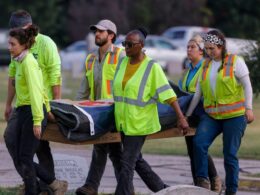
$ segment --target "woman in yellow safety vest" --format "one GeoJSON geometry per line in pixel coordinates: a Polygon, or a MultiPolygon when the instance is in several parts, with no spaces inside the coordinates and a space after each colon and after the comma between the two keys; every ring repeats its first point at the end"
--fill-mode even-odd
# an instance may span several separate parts
{"type": "MultiPolygon", "coordinates": [[[[202,69],[202,63],[204,59],[204,43],[202,38],[200,35],[196,35],[190,39],[188,43],[187,48],[187,56],[190,61],[190,62],[187,69],[179,83],[179,87],[184,91],[194,94],[196,90],[196,87],[199,76],[202,69]]],[[[218,175],[213,160],[209,154],[208,157],[208,170],[209,178],[211,185],[211,190],[219,193],[220,192],[222,187],[222,183],[221,179],[218,175]]],[[[195,176],[194,158],[193,147],[193,136],[186,136],[185,139],[187,147],[189,157],[190,157],[191,170],[194,184],[196,183],[195,176]]]]}
{"type": "Polygon", "coordinates": [[[196,134],[193,139],[193,144],[195,168],[196,185],[205,188],[210,189],[210,183],[208,180],[208,149],[209,147],[218,135],[223,134],[223,142],[224,164],[226,175],[225,181],[226,187],[225,195],[232,195],[236,194],[238,186],[238,182],[239,166],[237,157],[237,153],[239,149],[242,137],[246,128],[246,124],[251,122],[255,119],[252,110],[252,89],[248,69],[243,59],[236,55],[228,54],[226,51],[226,41],[224,36],[221,32],[214,30],[207,33],[205,37],[205,50],[210,59],[206,59],[203,63],[200,77],[196,89],[196,91],[186,114],[186,116],[190,116],[198,103],[202,95],[203,97],[203,105],[206,113],[201,117],[196,134]]]}
{"type": "MultiPolygon", "coordinates": [[[[175,93],[171,88],[165,75],[160,65],[144,54],[142,50],[147,33],[145,29],[138,29],[128,33],[124,42],[122,43],[125,48],[126,54],[127,55],[118,66],[115,75],[113,86],[113,92],[115,104],[115,117],[117,130],[121,132],[123,151],[121,162],[121,169],[115,195],[126,195],[134,193],[132,190],[133,188],[133,178],[135,166],[141,161],[144,161],[142,157],[141,150],[147,135],[160,131],[160,126],[157,107],[157,102],[166,103],[170,104],[176,112],[180,129],[186,131],[188,127],[188,124],[181,111],[175,93]]],[[[154,182],[158,189],[158,191],[166,187],[162,182],[158,183],[154,182]]],[[[155,174],[151,174],[150,180],[158,180],[158,176],[155,174]]],[[[143,169],[151,169],[147,162],[143,169]]]]}
{"type": "Polygon", "coordinates": [[[17,154],[18,161],[17,170],[18,172],[23,179],[25,186],[25,190],[24,194],[40,194],[40,191],[37,179],[37,176],[48,185],[54,192],[54,194],[65,194],[68,186],[68,182],[57,180],[43,167],[35,163],[33,160],[36,150],[39,145],[41,136],[47,124],[47,111],[50,118],[54,119],[53,115],[50,112],[50,108],[48,98],[43,83],[42,71],[33,55],[29,50],[35,42],[35,37],[38,33],[38,29],[34,24],[25,29],[19,28],[12,29],[9,33],[9,48],[12,58],[16,65],[15,82],[13,85],[15,87],[16,101],[16,111],[15,111],[17,119],[15,125],[17,133],[17,137],[13,138],[18,149],[17,154]]]}

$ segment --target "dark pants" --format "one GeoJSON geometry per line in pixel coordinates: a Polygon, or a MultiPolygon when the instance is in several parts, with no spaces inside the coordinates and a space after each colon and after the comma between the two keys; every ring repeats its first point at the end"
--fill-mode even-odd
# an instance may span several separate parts
{"type": "MultiPolygon", "coordinates": [[[[193,180],[194,185],[196,180],[195,171],[195,164],[194,159],[193,144],[193,140],[194,136],[186,136],[185,138],[188,154],[190,159],[191,171],[193,179],[193,180]]],[[[217,171],[214,164],[212,157],[209,154],[208,156],[208,173],[210,181],[217,176],[217,171]]]]}
{"type": "MultiPolygon", "coordinates": [[[[42,167],[33,162],[33,158],[37,149],[39,145],[40,140],[35,137],[33,130],[33,121],[32,114],[30,106],[22,106],[17,108],[17,118],[16,122],[17,122],[16,126],[17,136],[15,144],[17,148],[17,165],[20,173],[23,179],[25,186],[25,195],[33,195],[39,193],[39,189],[37,181],[37,176],[46,183],[48,184],[52,183],[55,179],[42,167]]],[[[44,110],[44,114],[45,116],[42,122],[42,132],[46,128],[47,122],[47,115],[45,107],[44,110]]]]}
{"type": "Polygon", "coordinates": [[[108,154],[112,162],[114,169],[116,178],[118,181],[120,169],[120,165],[121,151],[122,151],[121,147],[121,143],[111,143],[109,144],[94,144],[92,155],[92,159],[89,170],[85,185],[90,186],[96,190],[97,191],[100,184],[100,182],[104,172],[107,160],[107,156],[108,154]]]}
{"type": "Polygon", "coordinates": [[[165,185],[157,174],[154,172],[152,170],[148,163],[142,158],[141,150],[145,140],[146,136],[127,136],[122,133],[121,135],[123,147],[123,151],[121,161],[121,169],[119,177],[119,180],[116,189],[115,195],[129,195],[133,193],[133,182],[134,170],[136,169],[138,173],[145,182],[149,184],[153,191],[159,191],[165,187],[165,185]]]}
{"type": "MultiPolygon", "coordinates": [[[[11,157],[12,157],[14,165],[18,173],[21,175],[21,173],[17,165],[18,149],[16,143],[18,143],[19,136],[18,135],[19,132],[15,129],[17,129],[17,119],[18,121],[17,115],[17,111],[14,109],[8,121],[4,134],[5,143],[11,157]]],[[[48,141],[40,140],[39,145],[36,151],[36,154],[38,158],[39,162],[39,164],[47,170],[53,176],[51,177],[55,177],[54,168],[54,164],[51,152],[48,141]]]]}

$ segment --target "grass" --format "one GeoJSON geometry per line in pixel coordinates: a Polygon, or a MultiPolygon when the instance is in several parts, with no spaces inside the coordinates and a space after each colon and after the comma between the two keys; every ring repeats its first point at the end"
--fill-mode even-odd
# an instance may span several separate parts
{"type": "MultiPolygon", "coordinates": [[[[183,137],[178,138],[172,138],[153,140],[148,140],[145,144],[143,150],[146,153],[154,154],[171,155],[186,155],[187,153],[186,145],[183,137]]],[[[260,160],[260,144],[259,139],[260,135],[259,126],[260,128],[260,123],[257,119],[246,128],[245,134],[242,140],[241,147],[239,153],[239,158],[252,159],[256,159],[260,160]]],[[[74,99],[77,91],[80,85],[82,75],[79,76],[79,78],[72,78],[70,72],[63,72],[63,87],[64,85],[63,94],[62,98],[74,99]]],[[[0,116],[3,116],[4,116],[5,100],[7,96],[7,84],[8,74],[6,69],[0,69],[0,81],[1,79],[0,88],[0,116]]],[[[222,157],[222,138],[220,135],[215,141],[211,147],[210,152],[214,156],[218,157],[222,157]]],[[[254,101],[254,116],[260,116],[260,100],[259,98],[254,101]]],[[[0,117],[0,135],[2,135],[6,124],[3,117],[0,117]]],[[[174,76],[169,78],[175,82],[177,82],[180,76],[174,76]]]]}
{"type": "Polygon", "coordinates": [[[17,193],[17,188],[1,188],[0,186],[0,195],[16,195],[17,193]]]}

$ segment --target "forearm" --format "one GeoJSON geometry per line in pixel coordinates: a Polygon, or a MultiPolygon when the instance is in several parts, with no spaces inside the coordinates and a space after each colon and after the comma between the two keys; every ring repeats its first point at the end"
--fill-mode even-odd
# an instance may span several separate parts
{"type": "Polygon", "coordinates": [[[245,101],[245,105],[246,109],[252,109],[252,105],[253,93],[251,84],[250,80],[249,75],[247,75],[240,79],[241,84],[242,83],[244,90],[245,101]]]}
{"type": "Polygon", "coordinates": [[[181,110],[177,100],[176,101],[172,101],[170,104],[171,107],[175,110],[177,118],[179,119],[184,118],[184,116],[181,110]]]}
{"type": "Polygon", "coordinates": [[[195,94],[194,95],[189,106],[185,115],[187,116],[191,116],[192,114],[199,102],[201,97],[201,90],[199,85],[197,85],[195,94]]]}
{"type": "Polygon", "coordinates": [[[9,76],[8,83],[8,93],[6,103],[6,105],[11,106],[13,100],[15,95],[15,79],[10,77],[9,76]]]}
{"type": "Polygon", "coordinates": [[[52,86],[52,91],[53,99],[61,99],[61,85],[56,85],[52,86]]]}

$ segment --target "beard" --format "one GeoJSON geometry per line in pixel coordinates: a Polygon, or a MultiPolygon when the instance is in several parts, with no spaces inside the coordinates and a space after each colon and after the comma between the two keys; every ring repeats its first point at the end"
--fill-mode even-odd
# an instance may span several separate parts
{"type": "Polygon", "coordinates": [[[102,39],[100,37],[99,39],[95,38],[95,44],[100,47],[101,47],[107,43],[108,41],[108,37],[106,37],[102,39]]]}

